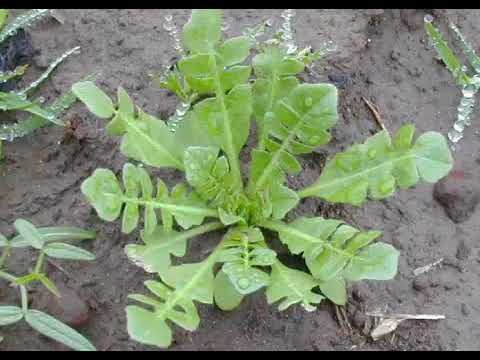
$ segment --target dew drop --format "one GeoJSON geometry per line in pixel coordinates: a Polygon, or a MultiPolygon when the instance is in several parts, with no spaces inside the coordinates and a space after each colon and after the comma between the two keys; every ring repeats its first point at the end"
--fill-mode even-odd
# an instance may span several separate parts
{"type": "Polygon", "coordinates": [[[242,278],[238,280],[237,284],[239,288],[243,290],[247,289],[250,285],[250,280],[247,278],[242,278]]]}
{"type": "Polygon", "coordinates": [[[425,14],[424,21],[425,23],[429,23],[433,22],[433,16],[429,14],[427,14],[426,16],[425,14]]]}
{"type": "Polygon", "coordinates": [[[305,100],[305,106],[310,107],[311,107],[313,103],[313,99],[311,97],[307,97],[305,100]]]}
{"type": "Polygon", "coordinates": [[[374,159],[377,154],[377,151],[374,149],[370,149],[367,154],[369,159],[374,159]]]}

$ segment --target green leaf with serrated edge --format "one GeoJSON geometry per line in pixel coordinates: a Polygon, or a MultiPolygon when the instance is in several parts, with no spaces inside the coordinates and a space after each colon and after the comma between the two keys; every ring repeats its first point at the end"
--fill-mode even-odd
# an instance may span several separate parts
{"type": "MultiPolygon", "coordinates": [[[[132,164],[128,163],[123,166],[122,177],[123,183],[125,196],[129,198],[139,198],[139,182],[136,180],[140,177],[137,172],[137,167],[132,164]]],[[[139,204],[131,202],[126,204],[123,210],[122,219],[122,233],[128,234],[132,232],[137,227],[139,219],[139,204]]]]}
{"type": "Polygon", "coordinates": [[[182,36],[184,46],[193,53],[207,53],[213,50],[220,40],[221,38],[222,12],[221,10],[211,9],[197,9],[192,11],[191,16],[187,24],[184,25],[182,36]]]}
{"type": "Polygon", "coordinates": [[[304,64],[296,59],[291,55],[286,54],[285,49],[275,46],[267,46],[262,49],[262,51],[253,58],[252,63],[256,77],[253,87],[254,101],[253,107],[256,120],[259,128],[259,132],[258,136],[259,140],[258,149],[263,150],[265,141],[268,136],[267,130],[269,126],[267,119],[266,114],[272,111],[278,101],[288,96],[291,92],[299,83],[294,75],[302,72],[304,68],[304,64]]]}
{"type": "Polygon", "coordinates": [[[51,257],[55,258],[77,260],[86,260],[90,261],[95,259],[95,255],[88,251],[78,247],[69,244],[63,243],[59,243],[56,242],[52,243],[48,243],[44,248],[45,254],[51,257]]]}
{"type": "Polygon", "coordinates": [[[237,227],[230,230],[225,236],[225,249],[221,253],[220,258],[223,263],[222,270],[229,278],[236,291],[243,295],[252,293],[269,284],[269,275],[254,266],[266,266],[271,264],[276,258],[276,254],[268,248],[264,240],[263,235],[258,228],[237,227]]]}
{"type": "Polygon", "coordinates": [[[285,310],[292,305],[299,303],[307,311],[313,311],[317,308],[315,306],[321,302],[324,297],[311,291],[318,286],[318,282],[309,274],[301,271],[292,269],[284,266],[279,260],[272,265],[272,271],[270,275],[270,283],[266,290],[267,302],[271,304],[283,299],[278,308],[281,311],[285,310]]]}
{"type": "MultiPolygon", "coordinates": [[[[77,227],[60,226],[58,227],[41,227],[37,228],[38,233],[42,236],[45,244],[58,241],[78,241],[82,240],[95,239],[96,235],[95,231],[82,229],[77,227]]],[[[10,240],[11,246],[17,248],[27,247],[31,244],[20,234],[10,240]]]]}
{"type": "Polygon", "coordinates": [[[269,282],[269,275],[263,271],[254,267],[245,267],[243,263],[237,262],[228,262],[223,265],[222,270],[228,277],[235,288],[240,294],[245,295],[252,293],[263,287],[267,286],[269,282]]]}
{"type": "Polygon", "coordinates": [[[327,162],[319,179],[313,184],[299,192],[300,197],[315,196],[329,201],[359,205],[369,197],[376,199],[382,199],[392,195],[398,185],[402,189],[410,187],[418,183],[420,179],[429,183],[434,183],[448,174],[452,167],[453,159],[446,140],[441,134],[434,132],[427,132],[421,135],[412,146],[411,141],[413,125],[405,125],[397,134],[392,142],[387,132],[383,131],[371,137],[363,144],[357,144],[343,152],[339,153],[327,162]]]}
{"type": "Polygon", "coordinates": [[[0,326],[4,326],[13,324],[19,321],[23,318],[24,314],[21,308],[16,306],[0,306],[0,326]]]}
{"type": "Polygon", "coordinates": [[[458,58],[449,47],[439,31],[431,22],[425,22],[425,29],[436,51],[442,60],[445,64],[447,68],[453,75],[458,85],[467,85],[470,81],[468,76],[462,68],[462,64],[458,58]]]}
{"type": "Polygon", "coordinates": [[[96,169],[93,174],[82,183],[81,188],[82,193],[86,196],[88,200],[96,210],[99,217],[106,221],[113,221],[117,219],[121,212],[123,203],[122,199],[123,193],[115,175],[111,170],[105,169],[96,169]]]}
{"type": "MultiPolygon", "coordinates": [[[[364,264],[365,267],[372,262],[362,250],[367,248],[370,243],[382,234],[377,231],[370,231],[362,232],[337,220],[324,219],[320,217],[310,218],[301,217],[289,224],[278,221],[263,221],[260,225],[271,230],[278,232],[281,241],[288,246],[289,250],[294,254],[302,254],[311,273],[320,282],[326,282],[337,276],[341,275],[347,266],[352,263],[364,264]]],[[[384,263],[385,269],[389,270],[388,263],[384,263]]],[[[379,260],[392,261],[385,257],[379,260]]],[[[385,276],[390,276],[390,273],[385,273],[385,276]]]]}
{"type": "Polygon", "coordinates": [[[228,276],[221,270],[216,273],[214,284],[214,297],[215,303],[221,310],[225,311],[229,311],[239,306],[242,301],[244,296],[238,292],[232,284],[228,276]]]}
{"type": "Polygon", "coordinates": [[[51,316],[38,310],[28,310],[25,316],[26,322],[34,329],[42,334],[59,342],[75,350],[82,351],[96,351],[95,347],[82,335],[75,330],[51,316]]]}
{"type": "Polygon", "coordinates": [[[36,249],[41,249],[44,244],[44,239],[35,226],[31,223],[26,220],[22,219],[18,219],[14,222],[14,226],[19,234],[28,241],[30,245],[36,249]]]}
{"type": "Polygon", "coordinates": [[[303,84],[296,87],[288,97],[278,102],[273,110],[273,115],[276,121],[271,123],[271,127],[267,129],[271,140],[279,146],[270,147],[271,156],[266,163],[259,163],[255,157],[252,158],[251,166],[250,187],[251,192],[255,192],[265,188],[273,182],[282,182],[283,178],[274,177],[280,170],[285,171],[282,167],[283,160],[285,153],[294,154],[299,154],[313,151],[314,148],[326,143],[331,139],[327,130],[337,122],[337,89],[331,84],[303,84]]]}
{"type": "Polygon", "coordinates": [[[125,251],[129,259],[149,273],[157,273],[162,274],[170,267],[171,263],[170,253],[177,257],[182,257],[185,255],[187,242],[189,239],[202,234],[219,229],[224,226],[220,223],[216,222],[207,224],[182,232],[171,231],[167,232],[161,227],[157,227],[151,234],[142,233],[142,238],[145,245],[130,244],[125,247],[125,251]]]}
{"type": "MultiPolygon", "coordinates": [[[[148,200],[143,197],[129,196],[123,192],[117,179],[112,171],[105,169],[97,169],[93,174],[83,182],[81,188],[83,193],[102,219],[109,221],[113,221],[117,219],[121,213],[123,204],[134,204],[142,206],[147,206],[154,209],[160,209],[167,210],[176,220],[179,225],[186,229],[194,225],[200,225],[203,221],[205,217],[218,217],[218,212],[205,206],[204,202],[193,192],[189,192],[183,184],[179,184],[173,188],[170,198],[165,193],[161,200],[154,198],[148,200]]],[[[145,179],[137,178],[137,182],[145,181],[145,179]]],[[[125,169],[134,165],[126,164],[125,169]]]]}
{"type": "Polygon", "coordinates": [[[235,37],[227,40],[219,47],[218,52],[222,59],[224,66],[231,66],[243,62],[248,56],[250,52],[250,42],[248,38],[243,36],[235,37]]]}
{"type": "Polygon", "coordinates": [[[238,85],[225,96],[224,102],[226,107],[222,107],[222,101],[217,99],[211,98],[205,100],[195,105],[194,110],[199,121],[204,122],[210,135],[215,141],[227,154],[231,142],[232,143],[235,156],[236,158],[246,142],[249,133],[252,98],[251,93],[251,87],[248,85],[238,85]],[[235,135],[232,139],[226,139],[225,134],[228,125],[231,133],[235,135]],[[225,108],[229,119],[225,119],[225,108]]]}
{"type": "MultiPolygon", "coordinates": [[[[154,312],[140,311],[131,309],[142,309],[138,307],[127,307],[127,318],[129,333],[135,340],[148,344],[164,347],[170,346],[171,340],[171,331],[165,320],[169,320],[190,331],[196,330],[200,321],[194,302],[213,303],[213,294],[214,284],[213,267],[223,246],[223,240],[207,259],[199,263],[187,264],[171,267],[165,273],[160,276],[164,283],[150,280],[144,283],[161,301],[159,305],[155,299],[148,304],[154,307],[154,312]]],[[[145,303],[145,298],[138,299],[145,303]]]]}
{"type": "MultiPolygon", "coordinates": [[[[240,191],[235,185],[234,180],[230,172],[228,161],[225,156],[218,157],[220,149],[216,147],[201,147],[196,146],[187,148],[184,154],[185,173],[188,183],[192,186],[202,199],[208,202],[210,206],[222,208],[232,207],[235,208],[236,197],[240,191]]],[[[232,217],[231,221],[226,221],[226,215],[233,216],[219,208],[219,214],[224,224],[229,225],[241,220],[232,217]]]]}
{"type": "MultiPolygon", "coordinates": [[[[146,113],[140,109],[137,111],[132,111],[133,104],[125,91],[121,87],[118,91],[118,98],[119,106],[118,111],[114,110],[112,101],[108,97],[108,102],[112,107],[111,111],[106,111],[102,114],[96,114],[91,108],[90,110],[99,117],[107,118],[114,117],[107,126],[107,131],[111,135],[123,136],[120,148],[121,152],[126,156],[142,162],[148,165],[158,167],[171,167],[183,170],[182,156],[183,150],[174,141],[174,134],[170,132],[166,124],[153,116],[146,113]]],[[[93,86],[106,97],[106,95],[91,82],[76,83],[71,90],[80,89],[80,93],[85,88],[89,89],[93,86]]],[[[78,98],[88,106],[90,99],[83,97],[78,98]]],[[[102,104],[106,101],[102,99],[102,104]]]]}
{"type": "Polygon", "coordinates": [[[345,280],[341,277],[335,277],[328,281],[319,283],[319,287],[323,295],[334,303],[338,305],[346,305],[347,295],[345,280]]]}
{"type": "Polygon", "coordinates": [[[270,200],[272,204],[272,218],[278,220],[283,219],[288,212],[294,208],[295,208],[299,201],[299,198],[296,192],[290,189],[286,186],[277,183],[272,185],[270,189],[270,200]]]}
{"type": "Polygon", "coordinates": [[[72,90],[79,100],[83,102],[87,106],[88,110],[97,116],[97,117],[106,119],[112,117],[114,113],[115,109],[110,97],[109,97],[91,81],[86,81],[84,82],[78,82],[72,86],[72,90]]]}
{"type": "Polygon", "coordinates": [[[380,243],[376,243],[363,248],[360,250],[358,258],[353,258],[351,262],[347,265],[343,274],[348,281],[357,281],[366,279],[371,280],[388,280],[393,279],[397,272],[399,252],[389,244],[380,243]]]}
{"type": "Polygon", "coordinates": [[[172,332],[168,325],[163,321],[155,321],[155,314],[138,306],[130,305],[126,307],[127,321],[127,330],[130,337],[134,340],[144,344],[162,347],[167,347],[171,344],[172,338],[172,332]]]}
{"type": "Polygon", "coordinates": [[[179,149],[174,142],[174,135],[169,130],[166,123],[146,113],[139,109],[137,118],[126,116],[119,113],[121,119],[124,121],[126,130],[121,143],[120,150],[127,156],[151,166],[160,167],[172,167],[183,171],[183,165],[181,159],[181,151],[184,149],[179,149]]]}

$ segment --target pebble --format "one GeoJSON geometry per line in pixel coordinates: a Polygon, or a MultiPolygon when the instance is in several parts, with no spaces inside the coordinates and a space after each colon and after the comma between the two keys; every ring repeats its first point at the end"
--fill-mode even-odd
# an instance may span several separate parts
{"type": "Polygon", "coordinates": [[[420,292],[425,290],[426,289],[430,286],[430,282],[428,280],[425,276],[419,276],[414,280],[412,285],[415,290],[420,292]]]}
{"type": "Polygon", "coordinates": [[[446,177],[437,183],[434,187],[433,195],[436,201],[441,204],[449,218],[456,223],[460,223],[469,219],[474,212],[476,207],[480,200],[480,194],[478,180],[473,177],[472,175],[463,171],[457,170],[458,171],[453,171],[446,177]]]}
{"type": "Polygon", "coordinates": [[[462,303],[461,306],[461,311],[464,316],[469,316],[470,314],[470,309],[468,305],[464,303],[462,303]]]}

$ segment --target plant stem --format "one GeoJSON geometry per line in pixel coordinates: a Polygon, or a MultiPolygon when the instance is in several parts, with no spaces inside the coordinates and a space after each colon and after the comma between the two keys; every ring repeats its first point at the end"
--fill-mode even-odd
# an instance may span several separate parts
{"type": "Polygon", "coordinates": [[[26,287],[22,285],[20,285],[21,301],[22,309],[24,313],[26,313],[28,309],[28,295],[26,287]]]}
{"type": "Polygon", "coordinates": [[[225,151],[229,160],[231,170],[240,189],[243,189],[243,184],[240,169],[239,160],[235,150],[230,120],[228,111],[226,105],[225,99],[225,95],[220,79],[220,75],[217,66],[215,55],[211,55],[212,62],[215,74],[215,90],[216,96],[220,104],[224,119],[224,128],[226,140],[225,142],[226,146],[225,151]]]}
{"type": "Polygon", "coordinates": [[[37,274],[41,272],[41,266],[42,268],[45,253],[42,251],[41,251],[38,258],[35,266],[34,273],[35,273],[37,274]]]}
{"type": "Polygon", "coordinates": [[[4,247],[4,249],[0,258],[0,268],[1,270],[6,260],[10,254],[11,246],[9,243],[4,247]]]}
{"type": "Polygon", "coordinates": [[[16,282],[17,278],[14,276],[5,272],[1,271],[0,272],[0,278],[2,278],[14,284],[19,287],[21,296],[21,301],[22,309],[24,313],[28,310],[28,293],[26,287],[23,285],[17,285],[16,282]]]}

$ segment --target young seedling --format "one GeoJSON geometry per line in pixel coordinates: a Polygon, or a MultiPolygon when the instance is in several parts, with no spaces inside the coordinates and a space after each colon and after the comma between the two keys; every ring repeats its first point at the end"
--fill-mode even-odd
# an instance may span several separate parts
{"type": "MultiPolygon", "coordinates": [[[[2,140],[12,141],[16,138],[30,134],[37,129],[51,124],[55,124],[61,126],[65,126],[63,122],[59,118],[61,114],[65,111],[76,101],[76,97],[70,92],[58,97],[51,105],[43,106],[43,101],[42,97],[32,100],[28,98],[51,74],[54,70],[72,54],[78,53],[79,46],[67,51],[51,63],[43,74],[37,79],[23,89],[11,92],[4,92],[0,91],[0,113],[7,111],[20,111],[30,113],[30,117],[20,120],[12,124],[5,124],[0,125],[0,161],[1,159],[1,146],[2,140]]],[[[8,10],[4,9],[0,9],[0,44],[16,33],[20,30],[49,15],[50,11],[47,9],[33,9],[19,16],[11,22],[7,22],[8,10]]],[[[10,71],[1,72],[4,70],[0,68],[0,84],[3,84],[24,74],[28,66],[23,64],[10,71]]]]}
{"type": "Polygon", "coordinates": [[[179,88],[185,84],[200,96],[173,133],[164,122],[136,107],[124,89],[119,87],[116,104],[91,81],[73,85],[73,91],[92,113],[103,119],[112,119],[105,128],[108,134],[121,137],[120,151],[138,164],[125,163],[120,181],[111,170],[100,168],[82,183],[81,190],[103,221],[114,221],[122,216],[122,232],[128,234],[140,226],[141,208],[143,212],[142,244],[128,244],[125,250],[131,261],[158,277],[144,283],[152,295],[132,294],[128,297],[146,306],[130,305],[126,307],[128,334],[137,341],[162,347],[170,346],[172,339],[171,323],[193,332],[200,322],[195,303],[215,304],[225,311],[238,307],[245,296],[264,289],[268,303],[279,303],[279,311],[297,304],[312,312],[325,297],[342,306],[346,301],[346,283],[365,279],[390,280],[396,275],[399,252],[389,244],[374,241],[382,235],[380,231],[357,229],[341,220],[310,216],[303,216],[288,222],[283,219],[304,198],[315,197],[335,203],[362,205],[367,199],[380,200],[393,195],[398,188],[405,189],[422,182],[435,183],[452,169],[452,158],[445,138],[437,132],[425,132],[414,141],[414,125],[404,125],[392,138],[387,131],[381,131],[361,144],[356,144],[328,160],[320,177],[312,184],[298,191],[288,188],[288,176],[302,174],[302,167],[297,156],[308,153],[330,141],[329,129],[337,123],[337,90],[332,84],[302,84],[297,76],[305,69],[305,51],[289,51],[280,40],[263,43],[249,65],[242,65],[251,53],[252,40],[244,36],[222,40],[222,13],[218,10],[194,10],[181,35],[186,53],[173,70],[182,76],[179,88]],[[189,239],[221,229],[225,231],[223,238],[204,261],[179,265],[172,263],[171,257],[184,257],[189,239]],[[281,262],[264,235],[265,230],[276,233],[292,254],[302,256],[309,271],[305,272],[287,266],[281,262]],[[155,187],[144,165],[159,168],[172,168],[185,173],[186,182],[179,183],[171,190],[158,178],[155,187]],[[249,136],[252,117],[256,123],[259,144],[252,150],[247,182],[242,174],[239,156],[249,136]]]}
{"type": "Polygon", "coordinates": [[[95,351],[94,347],[88,340],[75,330],[51,316],[39,310],[29,308],[27,285],[36,282],[40,282],[54,295],[60,297],[61,295],[54,284],[43,271],[44,262],[47,257],[74,260],[86,260],[90,261],[95,259],[94,254],[76,246],[67,243],[66,241],[78,241],[95,238],[95,232],[73,227],[49,227],[37,228],[31,223],[22,219],[17,219],[14,224],[19,235],[9,239],[0,234],[0,246],[3,250],[0,260],[0,279],[4,280],[19,289],[21,297],[21,306],[5,305],[0,305],[0,326],[10,325],[18,322],[23,319],[34,329],[44,335],[64,344],[73,349],[81,351],[95,351]],[[6,268],[8,258],[13,249],[28,248],[38,249],[39,253],[34,269],[26,275],[18,277],[8,272],[6,268]]]}
{"type": "Polygon", "coordinates": [[[477,56],[473,47],[465,38],[456,25],[450,22],[449,27],[454,33],[467,60],[469,66],[463,65],[459,59],[454,53],[443,38],[441,33],[433,24],[433,17],[430,15],[425,15],[425,28],[430,40],[441,59],[447,68],[452,74],[457,84],[461,87],[462,95],[457,111],[457,119],[452,128],[447,135],[452,143],[456,143],[464,137],[463,130],[471,124],[470,116],[473,110],[476,94],[480,88],[480,58],[477,56]]]}

